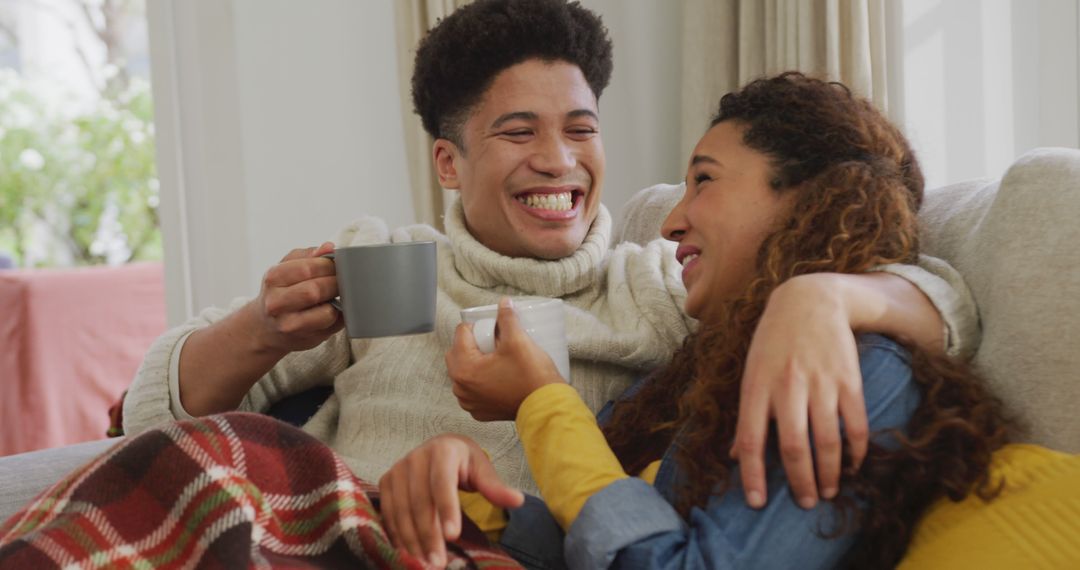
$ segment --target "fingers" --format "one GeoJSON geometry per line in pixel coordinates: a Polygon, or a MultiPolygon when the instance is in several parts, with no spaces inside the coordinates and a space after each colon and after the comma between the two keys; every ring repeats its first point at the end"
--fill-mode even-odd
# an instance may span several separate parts
{"type": "Polygon", "coordinates": [[[397,549],[401,547],[399,538],[400,534],[397,528],[397,517],[394,508],[394,491],[392,483],[393,477],[392,472],[388,472],[379,480],[380,496],[380,510],[392,545],[397,549]]]}
{"type": "Polygon", "coordinates": [[[393,542],[396,548],[404,549],[412,555],[418,557],[422,557],[422,552],[415,528],[410,507],[411,497],[407,471],[397,469],[388,475],[393,479],[390,484],[393,494],[381,498],[381,505],[384,517],[393,520],[393,542]]]}
{"type": "Polygon", "coordinates": [[[302,248],[293,249],[282,258],[279,263],[282,263],[293,260],[311,257],[316,248],[310,247],[302,248]]]}
{"type": "Polygon", "coordinates": [[[459,355],[471,358],[482,355],[479,349],[470,323],[459,323],[456,328],[451,351],[459,355]]]}
{"type": "Polygon", "coordinates": [[[445,548],[442,526],[437,515],[432,494],[431,481],[432,467],[436,467],[424,460],[423,454],[419,454],[415,459],[416,465],[408,479],[410,495],[409,500],[412,525],[416,538],[415,543],[417,550],[409,549],[411,553],[426,560],[434,566],[441,567],[445,565],[445,548]]]}
{"type": "Polygon", "coordinates": [[[272,288],[283,288],[321,277],[336,277],[334,262],[326,258],[309,256],[301,259],[288,259],[269,269],[263,279],[265,286],[272,288]]]}
{"type": "MultiPolygon", "coordinates": [[[[747,502],[752,508],[762,508],[767,500],[766,480],[764,458],[769,416],[768,401],[766,395],[760,390],[749,388],[741,397],[735,440],[732,455],[738,457],[740,473],[747,502]]],[[[744,380],[744,387],[751,385],[744,380]]]]}
{"type": "Polygon", "coordinates": [[[505,485],[497,474],[491,462],[486,455],[481,455],[473,461],[473,473],[470,479],[473,483],[474,488],[491,503],[496,506],[506,508],[516,508],[522,505],[524,501],[524,495],[519,491],[505,485]]]}
{"type": "Polygon", "coordinates": [[[459,473],[455,467],[457,454],[450,450],[439,450],[433,464],[439,468],[432,469],[430,484],[437,517],[441,524],[442,533],[446,540],[456,540],[460,534],[461,526],[461,509],[459,500],[458,489],[459,473]]]}
{"type": "Polygon", "coordinates": [[[469,363],[473,361],[482,354],[477,346],[475,338],[472,332],[472,326],[467,323],[461,323],[456,327],[452,344],[445,357],[449,375],[455,382],[461,379],[469,363]]]}
{"type": "Polygon", "coordinates": [[[792,493],[800,507],[808,510],[817,504],[817,488],[814,474],[813,457],[809,442],[807,411],[809,405],[804,381],[793,381],[787,383],[786,395],[776,410],[780,455],[792,493]]]}
{"type": "Polygon", "coordinates": [[[342,319],[340,313],[329,304],[323,303],[298,311],[284,313],[277,321],[278,332],[291,335],[325,331],[334,327],[342,319]]]}
{"type": "Polygon", "coordinates": [[[867,453],[869,436],[869,429],[865,401],[862,389],[861,374],[853,386],[849,386],[840,393],[838,402],[840,415],[843,419],[845,434],[850,446],[852,465],[855,469],[859,468],[867,453]]]}
{"type": "Polygon", "coordinates": [[[817,393],[810,403],[810,417],[814,441],[814,456],[816,461],[818,489],[825,500],[835,498],[838,490],[841,472],[842,450],[837,407],[835,394],[824,389],[817,393]]]}
{"type": "Polygon", "coordinates": [[[265,294],[265,309],[267,314],[272,317],[277,317],[292,312],[299,311],[322,304],[338,295],[338,287],[336,277],[332,276],[318,277],[298,283],[288,287],[274,288],[265,294]]]}
{"type": "Polygon", "coordinates": [[[521,324],[513,307],[512,300],[508,297],[502,297],[499,302],[496,323],[496,336],[498,342],[515,342],[528,336],[521,324]]]}

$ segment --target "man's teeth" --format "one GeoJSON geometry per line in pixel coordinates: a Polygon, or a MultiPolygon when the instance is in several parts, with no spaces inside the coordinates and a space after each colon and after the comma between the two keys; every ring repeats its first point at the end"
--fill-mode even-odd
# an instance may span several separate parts
{"type": "Polygon", "coordinates": [[[558,211],[567,211],[573,208],[572,192],[565,192],[556,194],[530,194],[516,197],[516,199],[531,208],[558,211]]]}
{"type": "Polygon", "coordinates": [[[691,254],[689,255],[688,255],[682,259],[682,264],[684,267],[686,266],[691,262],[699,257],[699,254],[691,254]]]}

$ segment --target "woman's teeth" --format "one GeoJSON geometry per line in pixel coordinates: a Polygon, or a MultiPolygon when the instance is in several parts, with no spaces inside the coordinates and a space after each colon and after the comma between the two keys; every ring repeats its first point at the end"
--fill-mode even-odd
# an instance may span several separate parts
{"type": "Polygon", "coordinates": [[[531,208],[558,211],[567,211],[573,208],[572,192],[565,192],[556,194],[531,194],[515,197],[518,201],[531,208]]]}
{"type": "Polygon", "coordinates": [[[700,254],[692,254],[688,255],[682,259],[682,266],[686,266],[691,262],[699,257],[700,254]]]}

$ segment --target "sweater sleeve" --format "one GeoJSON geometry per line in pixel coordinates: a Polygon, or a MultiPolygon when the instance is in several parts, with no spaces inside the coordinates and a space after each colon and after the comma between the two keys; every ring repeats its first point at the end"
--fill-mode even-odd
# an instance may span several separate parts
{"type": "MultiPolygon", "coordinates": [[[[180,372],[171,364],[178,362],[184,339],[193,332],[218,322],[247,303],[251,299],[237,298],[226,308],[210,307],[180,326],[167,331],[153,343],[145,356],[125,397],[123,407],[123,424],[127,434],[134,435],[175,420],[189,417],[181,408],[173,406],[173,393],[179,394],[180,372]]],[[[240,411],[264,411],[278,400],[316,386],[330,383],[334,377],[349,366],[352,356],[350,343],[344,331],[340,331],[314,349],[290,353],[254,384],[238,407],[240,411]]],[[[391,241],[393,237],[382,220],[372,217],[362,217],[340,230],[332,241],[339,245],[361,245],[391,241]]],[[[407,230],[402,230],[401,240],[408,239],[407,230]]]]}
{"type": "MultiPolygon", "coordinates": [[[[244,304],[247,300],[239,299],[232,303],[229,310],[214,308],[208,309],[186,323],[165,333],[154,342],[146,355],[124,400],[124,426],[127,434],[134,435],[172,421],[191,418],[179,404],[179,355],[188,336],[193,332],[219,321],[244,304]]],[[[238,407],[239,411],[262,412],[281,399],[319,385],[327,384],[350,364],[350,348],[344,331],[340,331],[318,346],[309,350],[290,353],[254,384],[238,407]]]]}
{"type": "Polygon", "coordinates": [[[582,401],[574,388],[566,384],[551,384],[534,391],[520,406],[516,423],[528,462],[541,493],[553,515],[563,529],[569,529],[588,498],[614,482],[628,477],[608,445],[592,413],[582,401]]]}
{"type": "Polygon", "coordinates": [[[946,353],[950,356],[969,358],[976,352],[981,341],[981,332],[977,308],[971,293],[959,272],[946,262],[935,257],[920,255],[918,265],[891,264],[878,267],[874,270],[896,275],[910,282],[921,290],[928,298],[940,314],[945,328],[946,353]]]}

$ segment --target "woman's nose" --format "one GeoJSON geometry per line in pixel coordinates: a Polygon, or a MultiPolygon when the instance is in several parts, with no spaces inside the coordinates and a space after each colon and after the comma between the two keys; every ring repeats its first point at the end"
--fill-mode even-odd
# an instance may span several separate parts
{"type": "Polygon", "coordinates": [[[685,193],[683,197],[675,206],[662,223],[661,232],[664,238],[673,241],[681,241],[685,235],[688,228],[688,223],[685,216],[685,193]]]}

